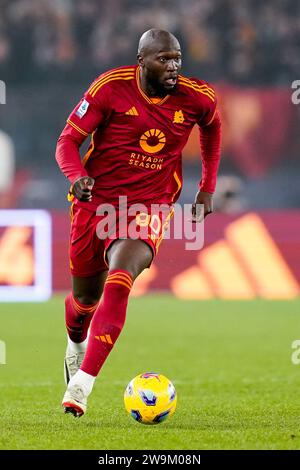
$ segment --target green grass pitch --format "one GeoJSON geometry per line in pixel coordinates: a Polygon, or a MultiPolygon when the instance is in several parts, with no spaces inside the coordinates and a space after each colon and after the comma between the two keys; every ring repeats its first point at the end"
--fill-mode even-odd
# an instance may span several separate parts
{"type": "Polygon", "coordinates": [[[246,302],[212,301],[203,302],[181,301],[166,295],[130,299],[127,321],[123,333],[102,370],[89,401],[87,414],[79,420],[63,413],[60,403],[65,389],[63,378],[63,360],[65,348],[63,297],[56,297],[44,304],[0,304],[1,322],[0,339],[6,343],[7,365],[0,365],[0,449],[95,449],[99,450],[128,449],[300,449],[300,365],[294,365],[291,360],[293,340],[300,339],[300,300],[281,302],[259,300],[246,302]],[[123,391],[129,380],[139,373],[147,371],[158,371],[173,380],[178,393],[178,405],[174,416],[157,426],[147,426],[139,424],[126,414],[123,404],[123,391]]]}

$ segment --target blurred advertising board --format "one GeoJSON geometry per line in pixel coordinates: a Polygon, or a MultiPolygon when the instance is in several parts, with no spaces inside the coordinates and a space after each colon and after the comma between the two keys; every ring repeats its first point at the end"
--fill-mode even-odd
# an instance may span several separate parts
{"type": "MultiPolygon", "coordinates": [[[[252,212],[231,215],[216,213],[206,218],[204,233],[204,247],[198,250],[187,250],[185,239],[169,239],[162,242],[159,252],[150,269],[146,269],[134,284],[132,295],[137,296],[152,292],[163,291],[173,293],[177,298],[203,300],[212,298],[231,299],[251,299],[255,298],[274,299],[292,299],[300,296],[300,210],[252,212]]],[[[68,268],[68,249],[69,219],[67,214],[56,212],[53,216],[53,283],[55,291],[70,290],[71,283],[68,268]]]]}
{"type": "Polygon", "coordinates": [[[51,296],[52,290],[52,251],[51,216],[46,211],[40,210],[0,210],[0,302],[39,301],[47,300],[51,296]]]}

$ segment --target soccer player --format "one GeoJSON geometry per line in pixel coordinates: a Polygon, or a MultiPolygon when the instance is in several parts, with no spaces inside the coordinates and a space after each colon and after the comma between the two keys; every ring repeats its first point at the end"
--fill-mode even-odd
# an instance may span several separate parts
{"type": "Polygon", "coordinates": [[[220,155],[220,120],[216,107],[216,95],[212,86],[196,78],[188,78],[179,74],[182,59],[180,45],[177,39],[167,31],[152,29],[143,34],[139,42],[137,59],[138,64],[114,69],[100,75],[91,85],[71,114],[57,144],[56,158],[61,170],[71,182],[70,196],[73,200],[71,212],[70,255],[70,265],[72,277],[72,291],[65,299],[65,313],[68,342],[65,360],[65,376],[67,387],[62,403],[64,410],[78,417],[86,413],[87,399],[92,390],[95,379],[116,341],[124,325],[129,294],[134,281],[142,271],[150,266],[163,236],[164,229],[172,213],[172,205],[178,198],[182,187],[181,154],[195,123],[200,127],[200,142],[202,162],[202,176],[192,209],[193,221],[199,221],[196,210],[201,203],[204,207],[204,216],[212,212],[212,196],[215,188],[220,155]],[[125,236],[120,229],[120,221],[124,219],[123,210],[119,208],[119,196],[127,197],[128,206],[139,202],[150,209],[152,203],[163,204],[168,207],[168,213],[153,216],[141,212],[127,220],[147,232],[145,238],[125,236]],[[103,238],[98,224],[104,220],[104,213],[96,213],[98,207],[106,203],[116,208],[115,232],[103,238]],[[91,144],[85,156],[81,161],[79,148],[91,133],[91,144]]]}

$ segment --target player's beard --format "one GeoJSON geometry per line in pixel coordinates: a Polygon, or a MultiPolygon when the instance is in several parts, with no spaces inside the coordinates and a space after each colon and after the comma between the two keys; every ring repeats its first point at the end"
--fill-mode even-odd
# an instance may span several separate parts
{"type": "Polygon", "coordinates": [[[153,91],[155,91],[155,95],[160,97],[164,97],[164,96],[173,94],[176,92],[177,88],[177,81],[174,87],[167,87],[160,81],[155,77],[148,76],[147,79],[148,83],[153,91]]]}

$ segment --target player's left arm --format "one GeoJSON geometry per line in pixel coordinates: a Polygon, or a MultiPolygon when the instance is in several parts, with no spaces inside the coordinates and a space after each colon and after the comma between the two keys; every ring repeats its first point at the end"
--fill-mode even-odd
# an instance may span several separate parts
{"type": "Polygon", "coordinates": [[[192,206],[192,220],[195,222],[200,222],[209,214],[213,212],[213,194],[215,190],[221,153],[221,120],[216,105],[216,99],[212,100],[208,97],[207,101],[207,111],[198,124],[200,128],[200,145],[202,164],[202,177],[199,185],[199,189],[195,197],[194,203],[192,206]]]}

